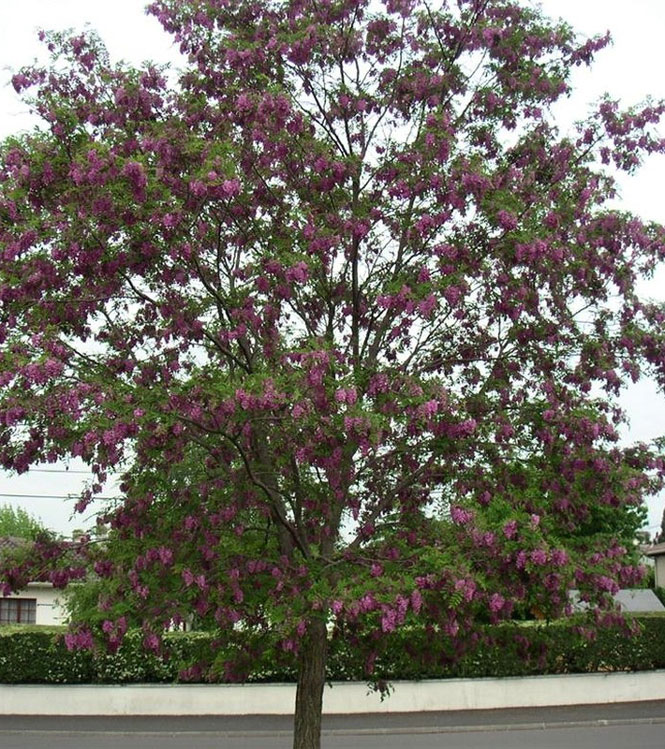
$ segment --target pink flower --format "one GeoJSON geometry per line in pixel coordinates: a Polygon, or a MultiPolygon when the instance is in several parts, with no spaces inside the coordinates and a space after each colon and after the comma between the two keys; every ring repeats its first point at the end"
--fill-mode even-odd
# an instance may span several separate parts
{"type": "Polygon", "coordinates": [[[505,599],[499,593],[495,593],[490,597],[489,604],[490,611],[495,613],[499,611],[504,607],[505,603],[505,599]]]}
{"type": "Polygon", "coordinates": [[[471,520],[473,516],[471,512],[460,507],[456,505],[451,508],[451,517],[454,523],[459,525],[463,525],[467,523],[471,520]]]}
{"type": "Polygon", "coordinates": [[[518,223],[517,219],[514,214],[504,210],[498,211],[497,217],[502,228],[509,230],[515,229],[517,227],[518,223]]]}
{"type": "Polygon", "coordinates": [[[537,549],[531,552],[530,558],[533,563],[537,565],[544,565],[547,561],[547,555],[545,551],[541,549],[537,549]]]}
{"type": "Polygon", "coordinates": [[[50,377],[55,377],[61,374],[64,368],[62,362],[52,359],[48,359],[44,364],[44,370],[46,374],[50,377]]]}
{"type": "Polygon", "coordinates": [[[460,288],[456,286],[452,285],[448,287],[443,291],[443,295],[448,302],[451,307],[455,307],[459,302],[462,296],[462,292],[460,288]]]}
{"type": "Polygon", "coordinates": [[[185,584],[188,587],[192,585],[195,579],[195,577],[189,569],[185,569],[182,573],[182,577],[185,584]]]}
{"type": "Polygon", "coordinates": [[[65,643],[68,650],[81,649],[91,649],[94,643],[91,631],[87,629],[85,629],[75,633],[67,633],[65,636],[65,643]]]}
{"type": "Polygon", "coordinates": [[[614,593],[618,592],[619,588],[620,587],[616,581],[606,576],[598,576],[596,579],[597,586],[600,590],[609,592],[614,594],[614,593]]]}
{"type": "Polygon", "coordinates": [[[381,628],[384,633],[389,633],[395,630],[397,625],[397,615],[395,610],[391,609],[386,609],[383,614],[381,620],[381,628]]]}
{"type": "Polygon", "coordinates": [[[372,563],[370,573],[372,577],[378,577],[382,575],[383,573],[383,566],[378,563],[372,563]]]}
{"type": "Polygon", "coordinates": [[[437,307],[437,302],[436,298],[434,294],[430,294],[429,296],[422,300],[418,304],[418,311],[423,317],[428,318],[433,314],[437,307]]]}
{"type": "Polygon", "coordinates": [[[241,186],[240,181],[236,178],[230,180],[226,180],[222,182],[221,189],[222,193],[227,197],[232,197],[238,194],[241,190],[241,186]]]}
{"type": "Polygon", "coordinates": [[[201,197],[205,195],[207,191],[205,184],[200,180],[192,180],[189,184],[189,188],[192,194],[197,197],[201,197]]]}
{"type": "Polygon", "coordinates": [[[134,188],[139,189],[143,189],[147,183],[147,177],[144,170],[143,165],[138,162],[130,161],[125,164],[122,171],[124,176],[128,177],[134,188]]]}
{"type": "Polygon", "coordinates": [[[286,270],[285,274],[287,281],[301,283],[305,282],[307,280],[309,273],[309,269],[307,265],[304,261],[300,261],[286,270]]]}
{"type": "Polygon", "coordinates": [[[158,636],[154,633],[148,633],[144,638],[143,643],[147,650],[158,651],[160,643],[158,636]]]}
{"type": "Polygon", "coordinates": [[[420,405],[419,411],[426,419],[434,415],[438,412],[439,405],[436,400],[430,400],[420,405]]]}
{"type": "Polygon", "coordinates": [[[517,533],[517,523],[514,519],[504,525],[503,530],[504,535],[508,539],[512,539],[517,533]]]}
{"type": "Polygon", "coordinates": [[[11,80],[13,86],[16,92],[19,93],[31,84],[30,78],[27,75],[20,73],[13,76],[11,80]]]}
{"type": "Polygon", "coordinates": [[[247,94],[243,93],[238,96],[236,103],[236,109],[239,111],[246,111],[250,109],[252,104],[250,97],[247,94]]]}
{"type": "Polygon", "coordinates": [[[455,637],[459,631],[459,624],[456,619],[452,618],[445,623],[443,627],[445,633],[450,637],[455,637]]]}
{"type": "Polygon", "coordinates": [[[377,603],[375,598],[371,593],[367,593],[359,600],[360,607],[363,612],[368,612],[373,610],[377,607],[377,603]]]}
{"type": "Polygon", "coordinates": [[[474,597],[476,590],[476,585],[474,581],[469,579],[457,579],[454,587],[456,591],[461,591],[463,595],[465,601],[471,601],[474,597]]]}
{"type": "Polygon", "coordinates": [[[568,556],[565,550],[555,549],[551,554],[552,563],[558,566],[564,566],[568,561],[568,556]]]}

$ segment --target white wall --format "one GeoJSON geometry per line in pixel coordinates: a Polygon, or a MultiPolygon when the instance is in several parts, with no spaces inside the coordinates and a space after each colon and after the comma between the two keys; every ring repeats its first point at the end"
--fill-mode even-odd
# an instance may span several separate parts
{"type": "Polygon", "coordinates": [[[656,557],[655,558],[655,586],[665,588],[665,555],[661,555],[656,557]]]}
{"type": "Polygon", "coordinates": [[[63,591],[54,589],[51,583],[29,583],[27,587],[15,594],[6,597],[9,598],[23,598],[36,599],[36,619],[35,623],[41,625],[56,625],[66,623],[66,614],[62,605],[58,602],[63,596],[63,591]]]}
{"type": "MultiPolygon", "coordinates": [[[[615,703],[665,699],[665,671],[633,673],[602,673],[495,679],[457,679],[394,683],[395,692],[382,702],[376,693],[369,693],[366,683],[336,683],[324,690],[324,713],[332,714],[409,712],[554,706],[558,705],[615,703]]],[[[295,684],[204,685],[169,685],[53,685],[0,685],[0,715],[216,715],[293,714],[295,684]]]]}

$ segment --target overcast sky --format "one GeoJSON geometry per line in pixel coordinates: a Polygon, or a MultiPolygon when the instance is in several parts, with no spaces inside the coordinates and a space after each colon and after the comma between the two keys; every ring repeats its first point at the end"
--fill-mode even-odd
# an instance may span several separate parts
{"type": "MultiPolygon", "coordinates": [[[[42,53],[36,39],[36,29],[82,28],[86,23],[99,32],[113,58],[138,63],[146,59],[162,62],[178,60],[171,41],[154,19],[144,15],[145,0],[115,0],[108,2],[93,0],[0,0],[0,137],[31,126],[25,107],[15,96],[9,82],[11,72],[42,53]]],[[[578,30],[589,35],[611,30],[614,45],[600,54],[592,70],[580,69],[574,79],[575,95],[558,110],[562,122],[583,117],[591,103],[607,90],[626,104],[637,103],[648,95],[665,99],[665,0],[545,0],[541,4],[548,14],[565,18],[578,30]]],[[[0,473],[0,502],[23,506],[56,531],[68,532],[87,523],[80,517],[70,518],[73,501],[66,502],[58,498],[77,491],[86,476],[79,472],[85,467],[73,465],[67,474],[60,468],[13,477],[0,473]],[[49,495],[45,499],[9,495],[49,495]]],[[[665,206],[662,199],[665,158],[653,156],[636,176],[621,182],[621,206],[646,218],[665,222],[665,206]]],[[[631,388],[622,400],[632,422],[627,440],[648,440],[665,432],[665,397],[648,381],[631,388]]],[[[665,499],[662,495],[650,502],[649,527],[652,532],[659,527],[665,499]]],[[[665,299],[665,273],[643,286],[644,294],[665,299]]]]}

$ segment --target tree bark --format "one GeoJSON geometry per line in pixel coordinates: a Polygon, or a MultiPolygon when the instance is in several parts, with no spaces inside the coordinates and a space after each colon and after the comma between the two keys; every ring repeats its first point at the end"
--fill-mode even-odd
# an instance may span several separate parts
{"type": "Polygon", "coordinates": [[[327,633],[325,621],[321,619],[312,619],[301,644],[299,656],[299,666],[295,709],[293,749],[320,749],[322,705],[323,691],[325,684],[325,669],[327,653],[327,633]]]}

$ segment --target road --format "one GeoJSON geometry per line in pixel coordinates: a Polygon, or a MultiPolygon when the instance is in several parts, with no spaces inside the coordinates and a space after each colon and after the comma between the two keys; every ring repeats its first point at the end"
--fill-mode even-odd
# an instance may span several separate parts
{"type": "MultiPolygon", "coordinates": [[[[323,749],[519,749],[626,749],[663,749],[665,745],[665,701],[617,705],[390,715],[330,716],[324,720],[323,749]]],[[[105,717],[67,718],[3,716],[0,720],[0,746],[4,749],[113,749],[123,745],[136,749],[291,749],[290,718],[268,716],[177,718],[111,718],[105,717]]]]}

